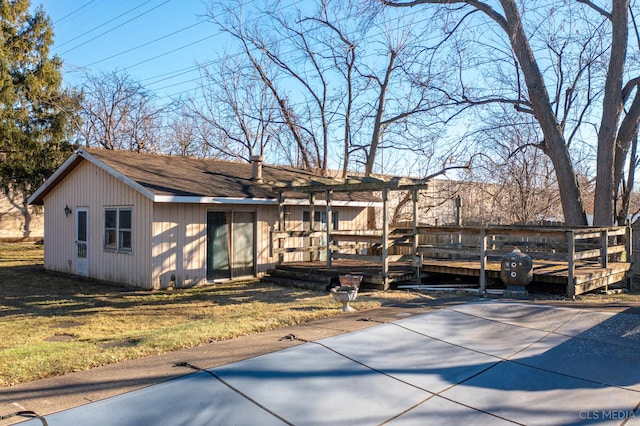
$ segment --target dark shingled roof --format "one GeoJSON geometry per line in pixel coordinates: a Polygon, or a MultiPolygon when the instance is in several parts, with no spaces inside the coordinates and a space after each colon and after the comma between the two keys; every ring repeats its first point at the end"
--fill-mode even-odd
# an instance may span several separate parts
{"type": "MultiPolygon", "coordinates": [[[[262,169],[263,183],[252,180],[252,164],[246,163],[133,152],[90,148],[83,148],[77,152],[81,155],[56,181],[51,183],[52,187],[78,165],[84,151],[107,166],[137,183],[156,195],[163,196],[190,197],[261,198],[275,199],[278,193],[272,188],[278,183],[310,181],[321,177],[310,172],[291,167],[263,164],[262,169]]],[[[334,195],[333,199],[339,201],[376,202],[381,201],[370,192],[339,192],[334,195]]],[[[284,192],[285,198],[308,199],[308,194],[297,192],[284,192]]],[[[31,202],[35,204],[41,204],[44,196],[53,188],[48,188],[35,197],[31,202]]]]}

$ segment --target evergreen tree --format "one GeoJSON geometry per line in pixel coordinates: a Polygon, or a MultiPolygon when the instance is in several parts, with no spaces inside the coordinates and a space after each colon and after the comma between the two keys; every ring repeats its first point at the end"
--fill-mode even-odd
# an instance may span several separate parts
{"type": "Polygon", "coordinates": [[[53,30],[50,20],[41,7],[30,13],[30,0],[0,0],[0,186],[13,204],[20,209],[25,218],[25,236],[29,235],[30,216],[27,201],[28,196],[40,186],[56,169],[74,148],[68,141],[68,136],[71,132],[71,123],[79,104],[78,96],[62,89],[61,60],[57,56],[49,57],[49,50],[53,40],[53,30]]]}

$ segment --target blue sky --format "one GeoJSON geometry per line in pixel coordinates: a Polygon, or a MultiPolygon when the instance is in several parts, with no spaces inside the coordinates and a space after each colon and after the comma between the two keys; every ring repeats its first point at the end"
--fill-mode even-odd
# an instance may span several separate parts
{"type": "Polygon", "coordinates": [[[66,84],[75,85],[81,82],[85,73],[96,74],[100,72],[125,71],[134,79],[139,81],[148,89],[156,93],[160,101],[168,101],[170,96],[186,94],[197,86],[192,80],[199,78],[195,62],[203,63],[216,59],[225,45],[225,38],[213,23],[206,21],[208,2],[201,0],[42,0],[32,2],[32,6],[42,5],[45,11],[50,17],[54,27],[55,42],[51,52],[60,56],[64,62],[64,76],[66,84]]]}

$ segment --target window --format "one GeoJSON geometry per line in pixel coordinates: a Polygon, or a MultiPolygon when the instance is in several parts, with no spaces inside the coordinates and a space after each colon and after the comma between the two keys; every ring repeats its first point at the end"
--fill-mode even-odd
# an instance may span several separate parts
{"type": "MultiPolygon", "coordinates": [[[[327,218],[326,211],[314,211],[314,225],[315,230],[326,230],[327,218]]],[[[332,220],[333,230],[339,230],[338,223],[339,225],[338,215],[338,211],[332,211],[332,220]]],[[[304,229],[307,230],[309,226],[307,225],[310,220],[310,211],[303,211],[303,221],[305,225],[304,229]]]]}
{"type": "Polygon", "coordinates": [[[107,208],[105,211],[105,223],[104,246],[105,250],[128,252],[132,251],[132,208],[107,208]]]}

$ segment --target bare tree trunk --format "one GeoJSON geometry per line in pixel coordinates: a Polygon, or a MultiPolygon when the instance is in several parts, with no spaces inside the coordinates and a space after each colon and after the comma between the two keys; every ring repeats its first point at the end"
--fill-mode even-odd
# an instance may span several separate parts
{"type": "Polygon", "coordinates": [[[626,224],[629,211],[631,198],[634,186],[635,174],[638,159],[637,158],[637,151],[638,139],[636,134],[631,147],[630,164],[628,172],[628,176],[626,185],[621,185],[623,190],[622,193],[622,200],[620,209],[617,213],[617,224],[621,226],[626,224]]]}
{"type": "Polygon", "coordinates": [[[13,192],[7,188],[5,188],[4,192],[9,203],[15,208],[19,211],[24,219],[24,225],[22,231],[23,237],[26,238],[30,237],[31,233],[31,227],[32,217],[28,202],[28,197],[26,189],[18,191],[14,188],[13,192]],[[20,199],[16,198],[19,196],[16,194],[19,194],[20,199]]]}
{"type": "Polygon", "coordinates": [[[22,212],[24,219],[23,238],[27,238],[31,236],[31,228],[32,216],[31,212],[29,208],[28,199],[24,198],[22,205],[22,212]]]}
{"type": "Polygon", "coordinates": [[[375,120],[371,140],[368,154],[366,160],[365,171],[365,175],[369,176],[373,173],[378,147],[380,142],[383,124],[382,123],[382,116],[385,110],[385,100],[390,81],[391,75],[394,68],[395,59],[397,55],[397,51],[390,47],[389,52],[390,55],[385,74],[384,80],[380,84],[380,90],[377,103],[375,120]]]}
{"type": "Polygon", "coordinates": [[[610,226],[613,221],[613,205],[615,197],[614,176],[614,166],[618,125],[623,108],[622,95],[622,77],[625,63],[628,32],[627,22],[628,0],[614,0],[612,4],[612,10],[610,17],[612,28],[612,43],[604,95],[600,128],[598,133],[597,166],[594,208],[594,217],[593,224],[597,226],[610,226]]]}
{"type": "Polygon", "coordinates": [[[501,20],[499,16],[494,18],[505,30],[509,36],[513,51],[516,55],[524,76],[534,114],[539,123],[544,135],[544,150],[553,163],[557,178],[565,220],[568,225],[586,225],[587,223],[582,200],[573,166],[561,128],[553,112],[542,74],[535,59],[528,40],[524,32],[515,0],[501,0],[506,20],[501,20]]]}

